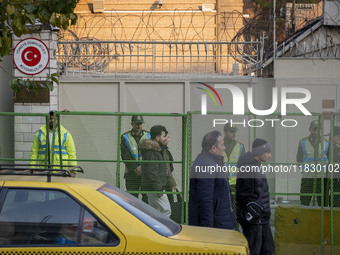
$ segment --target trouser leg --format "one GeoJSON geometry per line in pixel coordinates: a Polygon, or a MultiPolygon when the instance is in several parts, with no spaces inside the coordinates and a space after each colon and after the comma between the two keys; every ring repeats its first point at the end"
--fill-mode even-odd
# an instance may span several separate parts
{"type": "MultiPolygon", "coordinates": [[[[140,191],[141,187],[141,177],[136,175],[133,173],[131,174],[125,174],[125,183],[126,189],[128,192],[131,191],[140,191]]],[[[142,199],[146,204],[147,202],[147,198],[146,194],[142,194],[142,199]]],[[[138,198],[139,194],[140,193],[133,193],[132,195],[138,198]]]]}
{"type": "Polygon", "coordinates": [[[149,205],[153,207],[158,210],[164,214],[169,217],[171,216],[171,209],[170,204],[168,198],[166,194],[164,194],[160,197],[157,196],[157,194],[147,194],[148,200],[149,205]]]}
{"type": "Polygon", "coordinates": [[[269,223],[263,225],[255,224],[251,225],[247,224],[242,224],[241,222],[242,231],[248,242],[249,247],[250,251],[250,255],[274,255],[275,253],[275,248],[274,241],[271,229],[269,223]]]}
{"type": "Polygon", "coordinates": [[[242,224],[241,222],[242,231],[248,242],[249,247],[250,251],[250,255],[260,255],[261,248],[262,244],[262,225],[258,225],[242,224]]]}
{"type": "MultiPolygon", "coordinates": [[[[333,179],[333,192],[335,192],[339,193],[340,191],[340,179],[333,179]]],[[[336,207],[340,207],[340,195],[333,195],[333,206],[336,207]]]]}
{"type": "Polygon", "coordinates": [[[263,225],[262,230],[262,245],[260,253],[262,255],[271,255],[275,254],[275,246],[273,237],[269,222],[268,224],[263,225]]]}
{"type": "MultiPolygon", "coordinates": [[[[313,187],[314,179],[310,178],[302,178],[301,181],[300,192],[301,194],[308,193],[313,193],[313,187]]],[[[300,200],[302,205],[309,206],[311,198],[311,196],[300,196],[300,200]]]]}

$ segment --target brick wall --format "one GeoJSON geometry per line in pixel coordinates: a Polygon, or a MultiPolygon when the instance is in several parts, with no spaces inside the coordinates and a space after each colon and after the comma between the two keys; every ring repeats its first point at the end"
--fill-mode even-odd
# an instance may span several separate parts
{"type": "MultiPolygon", "coordinates": [[[[93,1],[84,0],[80,0],[76,8],[76,12],[79,18],[76,26],[72,27],[61,36],[63,40],[85,40],[152,41],[194,41],[208,42],[215,41],[230,41],[243,25],[243,0],[186,0],[182,1],[174,0],[162,0],[162,6],[159,6],[158,1],[135,0],[137,1],[107,0],[102,1],[104,8],[101,12],[93,13],[93,1]],[[212,11],[202,11],[202,4],[212,5],[212,11]]],[[[130,69],[128,66],[123,66],[121,58],[119,58],[117,66],[110,66],[118,72],[122,72],[124,68],[130,69]]],[[[165,47],[164,52],[162,48],[157,46],[156,52],[158,56],[163,55],[168,56],[170,51],[169,47],[165,47]]],[[[196,50],[193,48],[193,55],[198,55],[196,50]]],[[[164,63],[166,66],[170,64],[170,60],[164,63]]],[[[219,70],[219,66],[215,66],[216,70],[219,70]]],[[[208,63],[209,68],[214,66],[208,63]]],[[[172,54],[176,49],[172,48],[172,54]]],[[[157,60],[160,64],[161,59],[157,60]]],[[[188,58],[184,61],[190,61],[188,58]]],[[[228,64],[232,65],[233,61],[228,64]]],[[[126,51],[130,51],[127,47],[126,51]]]]}
{"type": "Polygon", "coordinates": [[[162,0],[162,6],[160,6],[158,0],[154,1],[140,0],[133,1],[111,0],[103,0],[104,11],[99,13],[93,13],[93,1],[84,0],[80,0],[75,11],[82,17],[74,32],[78,35],[91,37],[102,40],[104,39],[113,40],[183,40],[206,40],[210,41],[215,40],[230,40],[243,25],[242,12],[243,14],[243,0],[186,0],[182,1],[174,0],[162,0]],[[202,5],[212,5],[212,11],[202,11],[202,5]],[[224,31],[222,38],[216,36],[220,31],[224,31]]]}

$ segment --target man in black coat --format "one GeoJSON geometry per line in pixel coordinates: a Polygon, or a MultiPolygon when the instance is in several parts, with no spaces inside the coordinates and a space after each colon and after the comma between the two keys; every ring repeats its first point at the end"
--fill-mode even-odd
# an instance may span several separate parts
{"type": "Polygon", "coordinates": [[[271,255],[275,254],[275,246],[269,222],[271,214],[270,209],[270,204],[269,189],[267,179],[261,168],[261,162],[267,162],[271,157],[271,151],[272,147],[270,143],[263,139],[255,139],[252,145],[252,151],[245,154],[240,157],[237,164],[239,171],[237,175],[236,190],[237,216],[238,221],[242,227],[243,233],[248,242],[251,255],[271,255]]]}
{"type": "Polygon", "coordinates": [[[190,176],[189,201],[189,225],[209,227],[228,229],[234,229],[236,225],[232,204],[231,194],[226,172],[223,166],[223,153],[225,149],[223,135],[218,131],[213,131],[206,134],[202,141],[202,151],[195,160],[192,166],[190,176]]]}

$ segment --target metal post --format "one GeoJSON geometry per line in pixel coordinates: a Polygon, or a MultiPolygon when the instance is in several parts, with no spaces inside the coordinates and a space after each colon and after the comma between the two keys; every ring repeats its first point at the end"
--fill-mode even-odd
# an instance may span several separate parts
{"type": "MultiPolygon", "coordinates": [[[[120,188],[120,146],[117,146],[117,154],[116,177],[116,187],[120,188]]],[[[121,126],[121,115],[118,115],[118,129],[117,140],[119,144],[120,142],[121,126]]]]}
{"type": "Polygon", "coordinates": [[[274,71],[276,52],[276,0],[274,0],[273,13],[273,71],[274,71]]]}
{"type": "Polygon", "coordinates": [[[273,13],[273,40],[274,58],[275,60],[276,52],[276,0],[274,0],[273,13]]]}
{"type": "MultiPolygon", "coordinates": [[[[330,221],[331,227],[330,225],[331,231],[331,254],[333,255],[334,253],[334,209],[333,205],[334,201],[334,185],[333,172],[334,171],[330,172],[330,176],[327,176],[327,182],[326,193],[328,196],[329,192],[329,179],[330,181],[330,194],[331,198],[330,205],[330,221]]],[[[334,151],[334,147],[333,138],[334,132],[335,116],[333,113],[331,117],[330,129],[331,132],[329,144],[330,150],[330,154],[329,163],[333,165],[334,159],[333,161],[334,155],[333,156],[334,151]]]]}
{"type": "MultiPolygon", "coordinates": [[[[63,164],[62,155],[62,151],[61,136],[60,120],[60,114],[54,113],[58,115],[56,117],[58,121],[57,126],[58,124],[58,134],[59,148],[60,162],[58,164],[62,165],[63,164]]],[[[53,152],[52,154],[52,158],[54,158],[54,147],[52,147],[53,152]]],[[[54,121],[55,123],[55,118],[54,121]]]]}
{"type": "MultiPolygon", "coordinates": [[[[49,134],[49,115],[47,115],[46,118],[46,132],[47,150],[46,150],[47,152],[45,156],[45,163],[43,164],[50,164],[48,165],[52,164],[50,162],[50,148],[51,148],[50,146],[51,142],[49,138],[50,137],[49,134]]],[[[40,161],[37,161],[37,165],[38,163],[40,161]]]]}
{"type": "MultiPolygon", "coordinates": [[[[192,118],[192,113],[188,112],[187,116],[186,127],[187,132],[186,139],[187,144],[186,149],[187,156],[186,169],[187,169],[186,174],[186,179],[185,192],[187,205],[188,205],[189,193],[190,176],[191,162],[192,144],[191,146],[192,132],[191,120],[192,118]]],[[[188,223],[188,206],[186,206],[185,211],[185,223],[188,223]]]]}
{"type": "Polygon", "coordinates": [[[186,156],[186,133],[187,135],[186,123],[187,119],[186,116],[182,116],[182,195],[183,199],[182,200],[181,220],[181,223],[184,223],[186,217],[185,216],[185,210],[183,209],[187,208],[183,205],[186,203],[185,197],[186,191],[185,193],[186,182],[185,184],[187,170],[186,165],[186,160],[185,162],[186,156]]]}

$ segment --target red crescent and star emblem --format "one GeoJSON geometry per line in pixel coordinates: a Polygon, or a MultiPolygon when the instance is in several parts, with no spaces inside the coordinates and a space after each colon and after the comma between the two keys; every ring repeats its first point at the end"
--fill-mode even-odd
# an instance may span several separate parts
{"type": "Polygon", "coordinates": [[[19,42],[16,46],[13,52],[13,60],[16,67],[19,71],[25,74],[29,75],[33,75],[37,74],[41,72],[45,69],[49,62],[49,50],[46,46],[41,40],[34,38],[28,38],[19,42]]]}
{"type": "Polygon", "coordinates": [[[23,62],[27,65],[32,67],[33,66],[37,65],[40,61],[41,59],[41,55],[39,50],[35,47],[27,47],[22,53],[21,57],[23,62]]]}

